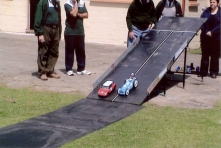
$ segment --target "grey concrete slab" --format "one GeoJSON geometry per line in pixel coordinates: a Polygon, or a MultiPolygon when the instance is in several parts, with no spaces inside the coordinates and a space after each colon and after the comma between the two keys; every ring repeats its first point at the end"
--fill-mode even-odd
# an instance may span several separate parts
{"type": "MultiPolygon", "coordinates": [[[[86,41],[86,69],[92,72],[92,74],[88,76],[78,75],[71,76],[66,75],[64,59],[65,59],[65,47],[64,40],[60,40],[59,58],[55,67],[55,71],[62,77],[59,80],[55,79],[50,79],[47,81],[41,81],[37,74],[37,38],[32,34],[18,34],[4,33],[0,33],[0,84],[5,85],[9,87],[16,88],[23,88],[28,87],[35,90],[43,91],[45,90],[57,92],[63,92],[75,94],[76,92],[80,92],[85,96],[90,93],[93,89],[93,84],[108,67],[126,50],[126,46],[120,46],[103,44],[87,43],[86,41]]],[[[76,71],[76,62],[75,60],[73,69],[76,71]]]]}

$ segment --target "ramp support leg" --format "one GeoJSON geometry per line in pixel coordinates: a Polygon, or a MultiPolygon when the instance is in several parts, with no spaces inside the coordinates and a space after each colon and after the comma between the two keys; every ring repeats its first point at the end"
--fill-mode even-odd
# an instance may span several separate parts
{"type": "Polygon", "coordinates": [[[166,94],[166,85],[167,81],[166,76],[168,74],[165,74],[164,77],[164,97],[166,94]]]}
{"type": "Polygon", "coordinates": [[[186,66],[186,59],[187,51],[187,47],[185,48],[184,61],[184,65],[183,78],[183,89],[185,86],[185,80],[186,66]]]}

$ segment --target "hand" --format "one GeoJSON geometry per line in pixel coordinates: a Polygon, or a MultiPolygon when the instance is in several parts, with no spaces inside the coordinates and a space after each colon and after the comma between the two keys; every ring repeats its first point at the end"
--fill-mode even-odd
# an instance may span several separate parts
{"type": "Polygon", "coordinates": [[[129,37],[132,41],[134,38],[134,33],[135,32],[131,31],[129,33],[129,37]]]}
{"type": "Polygon", "coordinates": [[[45,43],[45,40],[43,35],[40,35],[38,38],[40,43],[45,43]]]}
{"type": "Polygon", "coordinates": [[[212,37],[212,35],[210,31],[206,33],[207,36],[212,37]]]}
{"type": "Polygon", "coordinates": [[[148,28],[151,29],[154,27],[154,24],[149,24],[148,28]]]}

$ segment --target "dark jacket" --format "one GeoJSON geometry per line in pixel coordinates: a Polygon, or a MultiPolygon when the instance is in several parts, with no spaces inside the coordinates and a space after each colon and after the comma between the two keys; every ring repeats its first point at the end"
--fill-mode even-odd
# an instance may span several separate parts
{"type": "MultiPolygon", "coordinates": [[[[162,12],[166,4],[166,0],[162,0],[157,4],[156,9],[156,13],[157,21],[158,21],[162,14],[162,12]]],[[[180,3],[178,1],[174,0],[174,3],[176,11],[176,17],[182,17],[183,15],[182,16],[182,11],[180,3]]]]}
{"type": "MultiPolygon", "coordinates": [[[[37,6],[36,12],[35,15],[34,28],[36,37],[37,36],[39,36],[43,34],[44,27],[46,19],[47,18],[49,5],[48,0],[40,0],[37,6]]],[[[61,22],[61,13],[60,2],[56,3],[58,4],[58,8],[59,22],[59,30],[60,34],[59,35],[61,39],[61,33],[62,29],[61,22]]]]}
{"type": "Polygon", "coordinates": [[[133,30],[132,29],[132,25],[133,25],[142,30],[144,30],[148,28],[149,24],[152,24],[156,22],[156,15],[155,8],[154,4],[152,0],[150,0],[150,2],[146,4],[141,4],[139,0],[134,0],[130,5],[128,9],[128,10],[126,18],[127,26],[129,31],[133,30]]]}
{"type": "Polygon", "coordinates": [[[208,18],[201,28],[201,32],[202,31],[200,36],[201,38],[201,42],[203,41],[207,41],[212,39],[213,41],[217,40],[215,41],[220,41],[220,13],[221,15],[220,7],[218,7],[218,10],[215,16],[215,22],[211,22],[210,18],[211,14],[211,8],[209,7],[201,14],[201,18],[208,18]],[[211,30],[211,29],[209,30],[209,27],[210,23],[212,23],[216,26],[211,30]],[[211,31],[212,37],[212,38],[207,36],[206,33],[209,31],[211,31]]]}

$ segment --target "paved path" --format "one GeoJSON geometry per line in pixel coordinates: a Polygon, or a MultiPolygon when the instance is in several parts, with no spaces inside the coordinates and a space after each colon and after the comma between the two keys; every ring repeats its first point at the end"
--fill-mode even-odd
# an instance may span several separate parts
{"type": "MultiPolygon", "coordinates": [[[[37,71],[37,38],[33,35],[10,34],[0,33],[0,85],[5,85],[14,88],[22,88],[26,87],[40,91],[50,91],[70,93],[75,94],[73,93],[79,92],[86,96],[93,90],[93,84],[99,77],[117,58],[126,48],[122,46],[107,45],[91,43],[86,43],[86,52],[87,58],[86,62],[87,64],[86,69],[92,72],[91,76],[75,75],[70,77],[66,75],[64,61],[64,40],[61,40],[60,49],[60,54],[59,59],[54,70],[62,77],[59,79],[50,79],[47,81],[42,81],[38,78],[37,71]]],[[[182,88],[182,83],[178,83],[168,82],[166,96],[157,95],[147,102],[150,103],[165,106],[173,106],[189,108],[210,108],[214,106],[218,100],[221,100],[221,75],[220,73],[216,80],[206,76],[203,81],[195,75],[187,75],[185,89],[182,88]]],[[[199,55],[187,54],[187,64],[194,63],[194,66],[199,66],[201,56],[199,55]]],[[[174,70],[176,66],[183,66],[183,55],[181,55],[171,69],[174,70]]],[[[76,63],[74,63],[74,69],[76,69],[76,63]]],[[[175,77],[180,77],[176,75],[175,77]]]]}

